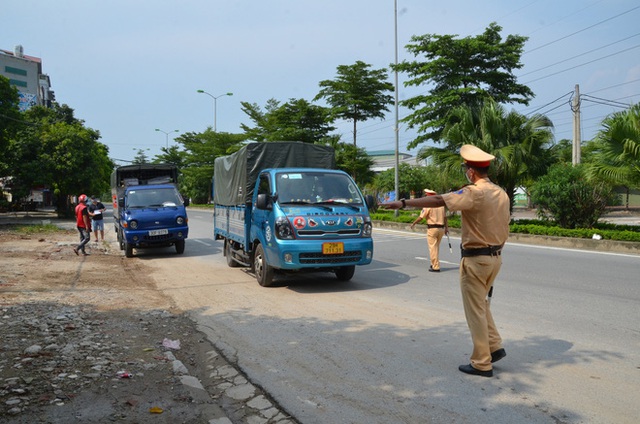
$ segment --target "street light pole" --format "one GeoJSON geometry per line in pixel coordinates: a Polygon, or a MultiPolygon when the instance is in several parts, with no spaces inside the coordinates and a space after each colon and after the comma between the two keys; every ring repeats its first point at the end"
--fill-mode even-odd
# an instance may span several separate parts
{"type": "Polygon", "coordinates": [[[176,132],[179,132],[179,130],[175,130],[167,132],[157,128],[156,127],[155,131],[161,132],[165,134],[166,136],[166,147],[168,150],[168,138],[169,134],[176,132]]]}
{"type": "Polygon", "coordinates": [[[217,99],[221,97],[227,96],[231,96],[234,94],[230,92],[228,92],[217,96],[213,96],[212,94],[200,89],[196,91],[199,93],[205,94],[213,98],[214,102],[214,132],[217,132],[217,99]]]}
{"type": "MultiPolygon", "coordinates": [[[[394,177],[395,201],[399,201],[399,133],[398,90],[398,70],[397,72],[398,59],[397,12],[397,0],[394,0],[394,33],[395,55],[395,97],[394,103],[395,115],[395,123],[394,127],[395,139],[395,164],[394,177]]],[[[394,214],[395,218],[399,216],[399,211],[395,209],[394,214]]]]}

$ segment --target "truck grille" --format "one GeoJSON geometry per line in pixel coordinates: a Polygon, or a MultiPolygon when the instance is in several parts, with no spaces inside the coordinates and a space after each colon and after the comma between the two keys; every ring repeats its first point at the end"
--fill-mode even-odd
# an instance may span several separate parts
{"type": "Polygon", "coordinates": [[[173,239],[174,235],[171,233],[167,234],[154,236],[145,235],[143,238],[143,241],[148,242],[168,241],[173,239]]]}
{"type": "Polygon", "coordinates": [[[303,236],[308,236],[323,237],[325,236],[334,237],[337,235],[349,235],[356,236],[360,235],[361,231],[360,229],[343,229],[336,231],[312,230],[298,230],[298,235],[303,236]]]}
{"type": "Polygon", "coordinates": [[[362,257],[361,251],[347,251],[342,254],[330,255],[325,255],[320,252],[308,253],[300,253],[299,259],[301,264],[333,264],[340,263],[359,262],[362,257]]]}

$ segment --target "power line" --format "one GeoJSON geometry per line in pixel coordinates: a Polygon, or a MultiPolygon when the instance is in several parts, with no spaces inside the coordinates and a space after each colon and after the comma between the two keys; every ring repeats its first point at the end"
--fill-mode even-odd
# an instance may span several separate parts
{"type": "Polygon", "coordinates": [[[560,64],[594,52],[611,46],[637,36],[640,35],[640,33],[636,33],[636,34],[620,40],[611,43],[583,53],[574,56],[552,64],[543,67],[538,69],[521,74],[519,77],[522,77],[560,64]]]}
{"type": "Polygon", "coordinates": [[[553,76],[575,69],[607,58],[638,48],[640,45],[635,45],[635,46],[613,53],[609,55],[598,58],[569,68],[541,77],[528,81],[524,83],[525,85],[553,76]]]}
{"type": "Polygon", "coordinates": [[[527,36],[528,36],[544,29],[557,23],[562,21],[567,18],[575,15],[597,4],[602,2],[604,0],[598,0],[593,3],[582,8],[574,12],[564,16],[555,21],[541,27],[527,34],[527,36]]]}
{"type": "Polygon", "coordinates": [[[635,10],[640,8],[640,6],[636,6],[626,11],[612,17],[605,19],[594,24],[562,37],[527,51],[522,54],[524,55],[533,52],[568,38],[585,31],[612,20],[631,12],[635,10]]]}
{"type": "Polygon", "coordinates": [[[571,91],[567,93],[548,103],[526,114],[527,116],[530,115],[531,115],[544,108],[548,106],[573,93],[573,91],[571,91]]]}
{"type": "Polygon", "coordinates": [[[621,108],[627,108],[631,105],[623,103],[612,101],[591,96],[587,96],[583,95],[580,97],[585,101],[589,101],[594,103],[613,106],[621,108]]]}
{"type": "Polygon", "coordinates": [[[640,78],[637,79],[623,83],[622,83],[607,87],[592,91],[589,93],[596,93],[602,91],[608,90],[609,89],[618,87],[636,82],[640,81],[640,78]]]}

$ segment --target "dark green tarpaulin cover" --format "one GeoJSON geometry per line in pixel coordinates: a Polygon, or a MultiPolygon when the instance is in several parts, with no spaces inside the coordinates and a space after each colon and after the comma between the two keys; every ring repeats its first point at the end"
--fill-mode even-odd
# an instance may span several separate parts
{"type": "Polygon", "coordinates": [[[259,174],[263,169],[272,168],[283,168],[304,167],[330,169],[335,169],[335,155],[333,147],[299,142],[254,142],[246,145],[236,153],[215,159],[214,168],[214,204],[230,206],[244,204],[251,201],[255,182],[259,174]]]}

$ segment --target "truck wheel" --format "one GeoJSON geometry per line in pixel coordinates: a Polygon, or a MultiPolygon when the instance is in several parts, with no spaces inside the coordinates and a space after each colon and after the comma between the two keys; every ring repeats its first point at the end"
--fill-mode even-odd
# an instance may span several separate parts
{"type": "Polygon", "coordinates": [[[272,281],[274,276],[274,270],[271,266],[267,264],[262,245],[258,244],[255,251],[254,260],[254,270],[256,277],[259,284],[264,287],[268,287],[272,285],[272,281]]]}
{"type": "Polygon", "coordinates": [[[124,250],[125,241],[124,236],[121,232],[121,231],[118,230],[117,233],[117,237],[119,245],[120,250],[124,250]]]}
{"type": "Polygon", "coordinates": [[[230,267],[237,267],[240,265],[233,259],[232,255],[231,250],[231,243],[227,240],[225,240],[225,254],[227,265],[230,267]]]}
{"type": "Polygon", "coordinates": [[[175,242],[175,247],[177,254],[183,254],[185,249],[185,240],[180,240],[175,242]]]}
{"type": "Polygon", "coordinates": [[[125,241],[124,242],[125,257],[130,258],[134,256],[133,253],[133,246],[125,241]]]}
{"type": "Polygon", "coordinates": [[[343,281],[349,281],[353,276],[355,272],[355,266],[347,266],[343,267],[340,267],[335,270],[335,274],[338,280],[343,281]]]}

